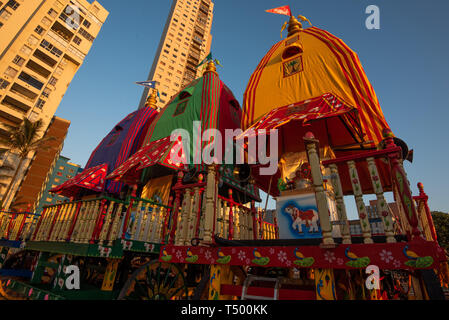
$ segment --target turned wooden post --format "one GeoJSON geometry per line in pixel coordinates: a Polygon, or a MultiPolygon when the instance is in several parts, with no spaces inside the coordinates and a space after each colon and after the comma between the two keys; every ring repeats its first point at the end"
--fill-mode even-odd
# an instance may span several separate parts
{"type": "Polygon", "coordinates": [[[53,230],[58,217],[59,217],[59,214],[62,208],[62,205],[60,205],[57,210],[54,216],[54,218],[52,222],[51,223],[50,229],[47,235],[46,241],[49,241],[51,237],[52,233],[53,230]]]}
{"type": "Polygon", "coordinates": [[[422,183],[418,183],[418,188],[420,193],[419,196],[423,202],[425,211],[426,213],[427,220],[432,238],[434,239],[432,240],[436,242],[438,241],[435,227],[429,206],[428,205],[428,197],[426,193],[424,191],[424,187],[422,183]]]}
{"type": "MultiPolygon", "coordinates": [[[[390,154],[389,157],[392,176],[394,182],[398,188],[398,192],[401,202],[402,206],[406,213],[406,217],[412,229],[412,234],[413,238],[418,238],[422,239],[422,235],[420,230],[418,228],[418,216],[410,188],[409,183],[403,168],[400,161],[401,157],[400,153],[390,154]]],[[[386,147],[388,149],[396,146],[393,140],[394,136],[390,129],[384,129],[383,134],[386,147]]]]}
{"type": "Polygon", "coordinates": [[[112,223],[112,214],[115,207],[117,210],[117,203],[113,202],[111,202],[104,218],[104,221],[99,228],[99,233],[98,238],[100,246],[101,245],[107,240],[107,236],[111,225],[112,223]]]}
{"type": "Polygon", "coordinates": [[[214,241],[214,233],[213,235],[214,229],[215,220],[216,188],[217,187],[216,180],[216,169],[214,165],[209,165],[207,171],[206,199],[205,217],[204,232],[204,237],[203,242],[209,244],[214,241]]]}
{"type": "Polygon", "coordinates": [[[253,240],[257,240],[258,229],[257,226],[257,213],[254,200],[252,200],[251,203],[251,209],[252,227],[252,232],[253,240]]]}
{"type": "Polygon", "coordinates": [[[128,226],[129,221],[134,203],[138,186],[137,185],[133,185],[131,196],[131,199],[125,216],[124,221],[121,238],[124,239],[125,239],[126,233],[128,226]]]}
{"type": "Polygon", "coordinates": [[[78,202],[76,206],[75,212],[73,217],[71,220],[70,228],[69,229],[67,234],[66,241],[68,242],[70,241],[79,217],[81,207],[82,207],[83,202],[78,202]]]}
{"type": "Polygon", "coordinates": [[[120,203],[117,210],[112,223],[111,229],[107,237],[108,243],[108,245],[112,245],[115,240],[119,238],[120,229],[121,223],[120,225],[120,221],[122,217],[122,212],[124,204],[120,203]]]}
{"type": "Polygon", "coordinates": [[[187,237],[185,243],[186,245],[190,245],[192,239],[195,238],[196,230],[193,230],[196,228],[197,224],[198,212],[200,212],[201,199],[200,188],[199,186],[196,186],[193,191],[193,203],[191,209],[190,211],[189,209],[189,214],[187,224],[187,237]]]}
{"type": "Polygon", "coordinates": [[[166,210],[164,220],[162,233],[161,240],[161,244],[165,244],[166,242],[166,238],[167,234],[169,231],[168,229],[171,213],[173,209],[169,209],[172,208],[173,208],[173,202],[174,200],[172,196],[169,197],[168,209],[166,210]]]}
{"type": "Polygon", "coordinates": [[[348,163],[349,173],[354,195],[359,217],[363,236],[365,244],[372,244],[373,242],[371,235],[371,229],[370,225],[369,218],[363,198],[363,194],[361,184],[357,170],[355,161],[349,161],[348,163]]]}
{"type": "MultiPolygon", "coordinates": [[[[202,212],[203,203],[202,203],[204,188],[200,188],[199,193],[199,202],[197,207],[196,216],[195,233],[195,237],[197,240],[200,236],[200,227],[202,212]]],[[[202,182],[202,177],[201,180],[202,182]]]]}
{"type": "Polygon", "coordinates": [[[180,236],[176,239],[175,244],[178,245],[182,245],[186,243],[187,242],[188,228],[188,221],[190,214],[192,210],[192,188],[188,188],[184,190],[183,202],[182,200],[182,202],[181,217],[178,230],[180,236]]]}
{"type": "MultiPolygon", "coordinates": [[[[173,209],[172,223],[169,242],[171,244],[175,244],[176,230],[177,232],[178,224],[179,208],[181,201],[181,190],[177,189],[175,192],[175,199],[173,209]]],[[[178,174],[178,178],[177,182],[175,186],[181,186],[182,184],[182,180],[184,176],[184,174],[181,170],[178,174]]]]}
{"type": "Polygon", "coordinates": [[[330,213],[328,205],[327,198],[324,188],[324,183],[321,170],[321,166],[318,151],[317,144],[319,141],[315,139],[314,135],[310,132],[308,132],[303,139],[304,139],[308,156],[310,166],[311,166],[313,184],[314,184],[315,193],[320,221],[320,224],[323,236],[323,245],[334,245],[335,243],[332,237],[332,226],[330,222],[330,213]]]}
{"type": "Polygon", "coordinates": [[[145,203],[145,205],[141,207],[142,213],[142,222],[140,226],[140,229],[138,233],[138,240],[141,241],[147,241],[147,233],[149,229],[149,222],[151,222],[151,215],[149,211],[149,208],[151,208],[151,204],[147,203],[145,203]]]}
{"type": "MultiPolygon", "coordinates": [[[[89,242],[90,244],[94,244],[97,236],[97,233],[99,233],[100,224],[101,224],[107,210],[107,199],[102,199],[100,207],[97,212],[94,216],[91,222],[95,222],[89,230],[89,234],[88,235],[90,238],[89,242]]],[[[110,206],[114,206],[112,202],[110,202],[110,206]]]]}
{"type": "Polygon", "coordinates": [[[385,200],[384,193],[382,185],[376,164],[374,158],[368,158],[367,161],[374,192],[375,192],[377,199],[377,210],[381,219],[382,219],[384,226],[386,238],[387,243],[395,243],[396,241],[395,236],[394,238],[393,222],[389,207],[387,201],[385,200]]]}
{"type": "Polygon", "coordinates": [[[333,163],[330,167],[332,178],[331,180],[334,191],[336,201],[336,205],[342,239],[343,244],[351,244],[351,238],[349,225],[344,198],[343,191],[337,165],[333,163]]]}

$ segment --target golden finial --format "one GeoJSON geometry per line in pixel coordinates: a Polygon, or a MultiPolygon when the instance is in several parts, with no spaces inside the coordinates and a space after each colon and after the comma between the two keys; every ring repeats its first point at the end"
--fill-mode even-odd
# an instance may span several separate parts
{"type": "MultiPolygon", "coordinates": [[[[299,14],[298,19],[294,16],[291,16],[291,17],[288,23],[288,36],[286,37],[289,37],[303,30],[303,26],[301,22],[307,22],[312,26],[311,22],[305,17],[299,14]],[[299,19],[300,21],[297,20],[299,19]]],[[[283,26],[281,30],[281,39],[282,37],[282,32],[284,31],[287,26],[287,21],[283,26]]]]}
{"type": "Polygon", "coordinates": [[[216,74],[218,75],[216,66],[214,61],[213,60],[209,60],[211,61],[208,61],[206,69],[203,74],[203,76],[207,73],[211,72],[216,74]]]}
{"type": "Polygon", "coordinates": [[[157,103],[157,89],[153,89],[152,93],[151,93],[146,102],[145,107],[150,107],[154,109],[158,110],[157,103]]]}

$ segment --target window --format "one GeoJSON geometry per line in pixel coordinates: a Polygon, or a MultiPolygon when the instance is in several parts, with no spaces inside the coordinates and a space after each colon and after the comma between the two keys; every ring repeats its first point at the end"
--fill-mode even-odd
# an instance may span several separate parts
{"type": "Polygon", "coordinates": [[[89,33],[82,28],[80,28],[79,33],[82,36],[87,40],[91,42],[93,42],[95,38],[89,33]]]}
{"type": "Polygon", "coordinates": [[[44,84],[35,78],[24,72],[21,72],[21,73],[18,78],[23,81],[30,85],[39,90],[41,90],[44,84]]]}
{"type": "Polygon", "coordinates": [[[73,178],[73,176],[71,175],[67,175],[66,178],[69,179],[73,178]]]}
{"type": "Polygon", "coordinates": [[[7,4],[7,6],[8,6],[14,10],[16,10],[20,5],[20,4],[16,2],[18,1],[13,0],[9,0],[7,4]]]}
{"type": "Polygon", "coordinates": [[[20,51],[26,55],[30,55],[32,51],[33,50],[29,47],[25,45],[21,48],[21,50],[20,51]]]}
{"type": "Polygon", "coordinates": [[[45,17],[41,20],[42,24],[43,24],[47,26],[50,26],[51,24],[51,20],[46,17],[45,17]]]}
{"type": "Polygon", "coordinates": [[[48,83],[51,85],[55,86],[58,81],[59,80],[54,77],[51,77],[51,78],[48,83]]]}
{"type": "Polygon", "coordinates": [[[34,31],[38,34],[41,35],[45,32],[45,28],[44,30],[39,24],[35,29],[34,31]]]}
{"type": "Polygon", "coordinates": [[[13,63],[19,66],[22,66],[25,61],[26,60],[18,55],[14,58],[13,63]]]}
{"type": "Polygon", "coordinates": [[[6,10],[4,9],[3,8],[0,12],[0,18],[5,19],[3,20],[8,20],[12,14],[6,10]]]}
{"type": "Polygon", "coordinates": [[[13,78],[17,75],[18,71],[15,69],[11,67],[8,67],[5,72],[4,74],[9,77],[13,78]]]}
{"type": "Polygon", "coordinates": [[[48,12],[48,16],[49,14],[52,18],[56,18],[57,14],[57,13],[54,9],[50,9],[48,12]]]}
{"type": "Polygon", "coordinates": [[[49,98],[50,93],[51,95],[52,90],[49,88],[47,87],[43,90],[42,95],[43,96],[47,98],[49,98]]]}
{"type": "Polygon", "coordinates": [[[29,44],[33,46],[38,44],[39,40],[39,39],[32,35],[28,38],[28,44],[29,44]]]}
{"type": "Polygon", "coordinates": [[[78,45],[80,45],[82,41],[82,39],[77,36],[75,36],[73,40],[74,43],[78,45]]]}
{"type": "Polygon", "coordinates": [[[68,172],[73,174],[75,172],[74,169],[69,169],[68,172]]]}
{"type": "Polygon", "coordinates": [[[57,176],[61,176],[62,177],[63,176],[62,172],[59,172],[58,170],[57,175],[57,176]]]}
{"type": "Polygon", "coordinates": [[[54,55],[58,57],[60,57],[61,56],[63,52],[48,42],[49,41],[43,40],[40,45],[48,51],[54,55]]]}
{"type": "Polygon", "coordinates": [[[54,182],[58,182],[56,183],[60,182],[60,178],[56,178],[55,177],[54,182]]]}
{"type": "Polygon", "coordinates": [[[45,100],[39,99],[38,100],[35,106],[40,109],[42,109],[46,102],[45,100]]]}
{"type": "Polygon", "coordinates": [[[90,28],[91,24],[89,21],[85,20],[83,22],[83,26],[87,27],[85,28],[90,28]]]}
{"type": "Polygon", "coordinates": [[[0,90],[7,88],[9,86],[10,82],[9,82],[4,79],[1,79],[0,77],[0,90]]]}
{"type": "Polygon", "coordinates": [[[0,23],[0,28],[4,25],[1,21],[0,23]]]}

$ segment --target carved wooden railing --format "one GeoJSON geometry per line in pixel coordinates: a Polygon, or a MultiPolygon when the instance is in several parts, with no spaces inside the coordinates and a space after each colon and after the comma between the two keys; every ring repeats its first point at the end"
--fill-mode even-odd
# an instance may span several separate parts
{"type": "Polygon", "coordinates": [[[428,196],[424,191],[424,187],[422,183],[418,183],[419,195],[414,197],[413,198],[416,204],[418,210],[419,220],[419,226],[423,233],[426,240],[429,241],[433,241],[438,242],[436,230],[434,224],[430,209],[428,205],[428,196]]]}
{"type": "Polygon", "coordinates": [[[135,216],[132,222],[129,223],[129,228],[130,232],[126,235],[126,239],[144,242],[161,243],[163,238],[163,228],[167,215],[170,211],[170,207],[159,204],[149,200],[132,197],[131,199],[133,203],[128,208],[132,207],[134,211],[134,207],[133,204],[135,204],[135,216]]]}
{"type": "Polygon", "coordinates": [[[12,241],[26,241],[30,236],[33,230],[40,215],[34,213],[28,212],[19,212],[21,213],[12,212],[0,211],[0,239],[12,241]]]}
{"type": "Polygon", "coordinates": [[[383,170],[387,170],[391,173],[393,186],[397,188],[398,203],[404,208],[406,221],[401,221],[402,224],[408,223],[413,237],[421,237],[421,233],[418,228],[418,216],[412,199],[411,193],[401,161],[401,148],[394,145],[391,136],[386,134],[386,149],[378,151],[370,151],[359,154],[321,162],[319,158],[317,145],[319,141],[314,138],[313,134],[309,132],[304,139],[312,172],[312,177],[323,236],[323,245],[335,245],[332,235],[333,224],[338,224],[343,243],[350,244],[351,239],[342,185],[342,174],[349,178],[352,189],[352,193],[357,209],[362,229],[363,242],[369,244],[373,242],[368,213],[363,198],[364,194],[361,178],[365,181],[370,181],[372,188],[370,194],[375,193],[377,200],[377,209],[384,226],[386,241],[390,243],[396,242],[392,215],[384,195],[384,187],[379,172],[379,164],[383,170]],[[323,169],[329,175],[335,196],[338,220],[331,224],[330,213],[324,187],[323,169]],[[360,168],[367,168],[362,173],[360,168]]]}
{"type": "Polygon", "coordinates": [[[262,221],[263,238],[261,239],[266,240],[271,240],[278,239],[277,228],[278,227],[274,224],[270,223],[264,221],[263,223],[262,221]]]}
{"type": "Polygon", "coordinates": [[[31,241],[70,242],[87,244],[95,241],[106,242],[110,244],[119,237],[119,230],[123,217],[123,211],[127,209],[127,203],[119,200],[107,197],[103,197],[95,199],[76,201],[45,207],[43,212],[38,222],[31,241]]]}
{"type": "Polygon", "coordinates": [[[229,197],[227,198],[218,195],[218,202],[216,212],[215,234],[223,238],[231,240],[253,240],[257,239],[257,234],[254,229],[257,219],[255,211],[234,201],[232,197],[232,189],[228,190],[229,197]]]}

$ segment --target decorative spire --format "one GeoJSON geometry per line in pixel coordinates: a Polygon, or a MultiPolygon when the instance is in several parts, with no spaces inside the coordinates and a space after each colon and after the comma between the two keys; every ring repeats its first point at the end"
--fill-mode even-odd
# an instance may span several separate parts
{"type": "Polygon", "coordinates": [[[160,110],[159,109],[157,106],[157,89],[153,89],[152,92],[148,98],[146,102],[145,107],[150,107],[156,110],[160,110]]]}
{"type": "Polygon", "coordinates": [[[203,74],[203,76],[210,72],[214,73],[218,75],[216,66],[214,61],[213,60],[209,60],[211,61],[208,61],[206,69],[203,74]]]}
{"type": "Polygon", "coordinates": [[[297,20],[295,16],[291,16],[289,23],[288,30],[288,37],[289,37],[303,30],[302,24],[301,22],[297,20]]]}

